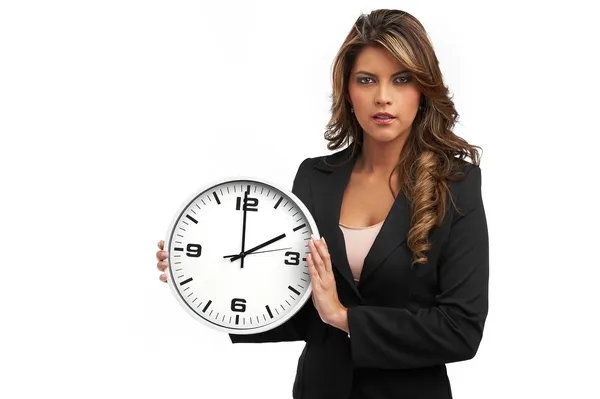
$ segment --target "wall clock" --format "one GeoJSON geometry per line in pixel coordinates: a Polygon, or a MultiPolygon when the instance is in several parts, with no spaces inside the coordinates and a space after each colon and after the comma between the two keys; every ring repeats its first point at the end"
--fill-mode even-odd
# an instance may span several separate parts
{"type": "Polygon", "coordinates": [[[310,253],[308,244],[311,234],[320,237],[314,219],[302,201],[290,191],[264,179],[244,177],[220,180],[207,185],[187,200],[177,213],[167,233],[165,248],[168,252],[168,282],[177,300],[195,319],[208,326],[222,332],[237,334],[252,334],[267,331],[284,323],[301,309],[310,297],[312,287],[305,255],[310,253]]]}

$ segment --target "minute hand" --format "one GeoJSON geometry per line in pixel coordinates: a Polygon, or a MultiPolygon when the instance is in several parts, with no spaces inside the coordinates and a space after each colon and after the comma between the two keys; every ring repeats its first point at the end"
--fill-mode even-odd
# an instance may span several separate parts
{"type": "Polygon", "coordinates": [[[282,234],[255,247],[246,251],[242,254],[239,254],[234,256],[229,260],[232,262],[242,257],[243,256],[250,254],[262,248],[282,239],[287,236],[286,235],[285,233],[282,234]]]}

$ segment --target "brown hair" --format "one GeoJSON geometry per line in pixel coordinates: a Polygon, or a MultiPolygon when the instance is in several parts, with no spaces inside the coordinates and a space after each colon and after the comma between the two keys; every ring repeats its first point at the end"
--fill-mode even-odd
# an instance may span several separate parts
{"type": "MultiPolygon", "coordinates": [[[[350,72],[359,53],[365,46],[378,46],[385,49],[409,70],[422,95],[419,110],[413,122],[410,133],[400,155],[397,166],[401,190],[411,204],[411,228],[408,235],[407,244],[414,257],[411,267],[417,263],[423,264],[427,262],[425,252],[431,248],[427,238],[431,229],[441,225],[446,213],[446,193],[451,194],[446,180],[457,181],[450,176],[458,168],[466,164],[465,157],[469,156],[473,164],[478,165],[480,156],[476,149],[481,147],[471,145],[451,131],[459,116],[443,79],[433,47],[423,25],[411,14],[398,10],[379,9],[359,16],[333,61],[333,85],[331,115],[325,134],[328,149],[334,150],[346,143],[352,146],[352,156],[362,148],[363,130],[352,113],[348,87],[350,72]]],[[[450,194],[450,201],[456,206],[450,194]]]]}

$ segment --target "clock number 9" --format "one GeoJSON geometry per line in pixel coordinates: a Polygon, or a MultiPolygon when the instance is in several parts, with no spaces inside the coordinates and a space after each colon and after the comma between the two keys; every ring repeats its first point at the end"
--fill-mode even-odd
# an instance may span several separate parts
{"type": "Polygon", "coordinates": [[[292,257],[289,261],[287,258],[285,260],[285,264],[288,265],[299,265],[299,260],[300,254],[297,252],[286,252],[285,254],[286,258],[288,256],[291,255],[292,257]]]}
{"type": "MultiPolygon", "coordinates": [[[[258,202],[259,204],[258,198],[251,197],[247,197],[243,207],[245,211],[258,211],[257,206],[258,208],[258,202]]],[[[240,210],[242,198],[241,197],[237,197],[236,208],[236,210],[240,210]]]]}
{"type": "Polygon", "coordinates": [[[231,304],[231,310],[235,312],[245,312],[246,308],[246,301],[245,299],[237,298],[233,298],[231,304]]]}
{"type": "Polygon", "coordinates": [[[186,250],[188,251],[186,254],[187,256],[192,257],[200,257],[201,255],[202,248],[200,244],[188,244],[186,250]]]}

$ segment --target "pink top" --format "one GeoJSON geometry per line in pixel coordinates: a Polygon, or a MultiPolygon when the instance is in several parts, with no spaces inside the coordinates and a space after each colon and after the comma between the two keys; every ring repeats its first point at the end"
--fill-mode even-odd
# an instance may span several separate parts
{"type": "Polygon", "coordinates": [[[359,281],[360,276],[363,266],[364,260],[372,245],[384,222],[383,220],[377,224],[365,227],[353,227],[344,225],[340,222],[339,224],[344,236],[346,247],[348,261],[353,274],[355,282],[359,281]]]}

